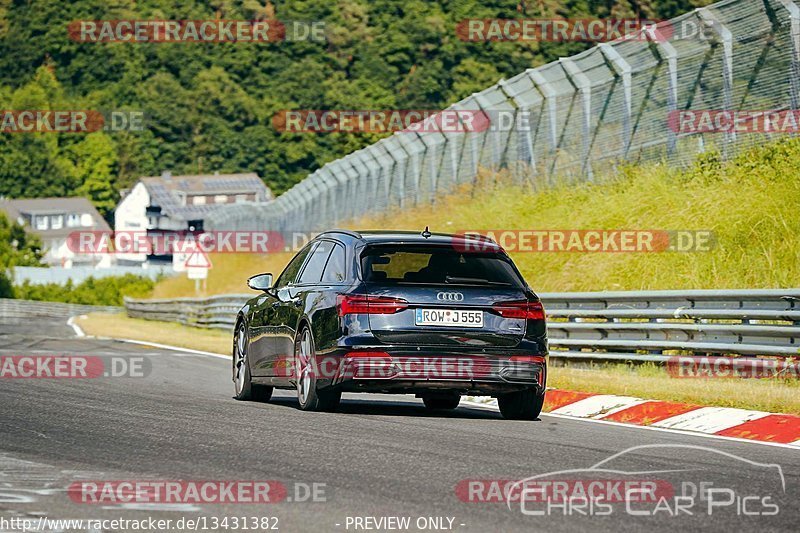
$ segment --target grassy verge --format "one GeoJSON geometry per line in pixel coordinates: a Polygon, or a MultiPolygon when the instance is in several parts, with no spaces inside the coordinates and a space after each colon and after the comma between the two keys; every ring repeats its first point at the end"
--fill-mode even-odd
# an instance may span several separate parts
{"type": "MultiPolygon", "coordinates": [[[[631,368],[621,365],[616,365],[587,369],[564,367],[550,367],[549,386],[561,389],[608,394],[635,396],[644,398],[707,405],[751,409],[800,415],[800,382],[779,380],[695,379],[677,379],[669,377],[664,369],[651,364],[631,368]]],[[[79,319],[78,323],[88,335],[134,339],[226,354],[230,353],[231,337],[227,332],[188,327],[172,323],[132,319],[120,314],[90,314],[84,319],[79,319]]]]}
{"type": "Polygon", "coordinates": [[[185,274],[164,279],[156,285],[150,297],[155,298],[167,298],[204,296],[218,294],[247,293],[252,291],[246,285],[247,278],[260,273],[271,272],[277,277],[294,253],[251,254],[219,253],[210,255],[212,267],[209,271],[205,291],[195,292],[195,281],[187,278],[185,274]]]}
{"type": "Polygon", "coordinates": [[[93,313],[75,320],[87,335],[104,337],[130,339],[165,344],[198,350],[227,354],[231,353],[232,337],[229,333],[219,330],[189,327],[174,323],[130,318],[122,314],[113,314],[93,313]]]}

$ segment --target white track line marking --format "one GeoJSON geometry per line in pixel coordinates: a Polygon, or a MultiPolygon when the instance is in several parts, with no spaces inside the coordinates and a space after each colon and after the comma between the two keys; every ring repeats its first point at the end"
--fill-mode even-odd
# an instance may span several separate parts
{"type": "MultiPolygon", "coordinates": [[[[67,325],[71,327],[75,333],[77,337],[84,337],[86,336],[83,330],[79,327],[75,321],[76,316],[72,316],[67,320],[67,325]]],[[[80,318],[87,316],[85,315],[81,315],[80,318]]]]}
{"type": "Polygon", "coordinates": [[[113,340],[134,344],[148,346],[163,349],[174,351],[183,352],[188,354],[199,355],[223,359],[230,361],[232,356],[210,352],[185,348],[169,345],[144,341],[129,339],[116,338],[113,340]]]}

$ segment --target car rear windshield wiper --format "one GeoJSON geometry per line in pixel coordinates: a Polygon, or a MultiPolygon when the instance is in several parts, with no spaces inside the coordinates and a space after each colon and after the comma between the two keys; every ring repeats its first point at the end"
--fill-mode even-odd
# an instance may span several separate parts
{"type": "Polygon", "coordinates": [[[507,282],[495,281],[491,281],[486,279],[478,278],[449,276],[449,275],[445,277],[445,282],[448,283],[476,284],[479,285],[483,284],[490,285],[496,285],[507,286],[512,285],[507,282]]]}

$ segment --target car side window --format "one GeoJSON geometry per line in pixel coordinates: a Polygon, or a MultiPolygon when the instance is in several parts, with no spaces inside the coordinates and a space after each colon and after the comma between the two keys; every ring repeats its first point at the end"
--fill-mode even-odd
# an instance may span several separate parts
{"type": "Polygon", "coordinates": [[[308,284],[319,283],[325,266],[333,246],[332,241],[322,240],[317,245],[302,271],[298,283],[303,284],[308,284]]]}
{"type": "Polygon", "coordinates": [[[291,260],[278,279],[278,280],[274,287],[281,288],[291,283],[295,282],[298,274],[306,258],[314,247],[315,246],[307,246],[302,250],[291,260]]]}
{"type": "Polygon", "coordinates": [[[327,283],[336,283],[346,281],[346,256],[344,247],[338,244],[335,244],[324,270],[322,277],[322,282],[327,283]]]}

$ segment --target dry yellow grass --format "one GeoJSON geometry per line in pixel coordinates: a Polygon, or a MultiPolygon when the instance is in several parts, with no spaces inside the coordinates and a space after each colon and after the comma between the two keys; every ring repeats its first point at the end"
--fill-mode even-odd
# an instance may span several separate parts
{"type": "Polygon", "coordinates": [[[231,354],[232,338],[230,334],[224,331],[190,327],[174,323],[130,318],[122,314],[113,314],[93,313],[78,319],[77,323],[87,335],[102,337],[130,339],[171,345],[186,348],[225,354],[231,354]]]}
{"type": "Polygon", "coordinates": [[[168,298],[192,296],[205,296],[218,294],[247,293],[251,291],[246,284],[247,277],[262,273],[270,272],[277,276],[294,254],[290,253],[256,254],[209,254],[213,267],[209,270],[205,291],[195,292],[195,280],[189,280],[184,273],[173,277],[166,278],[157,284],[151,296],[155,298],[168,298]]]}

